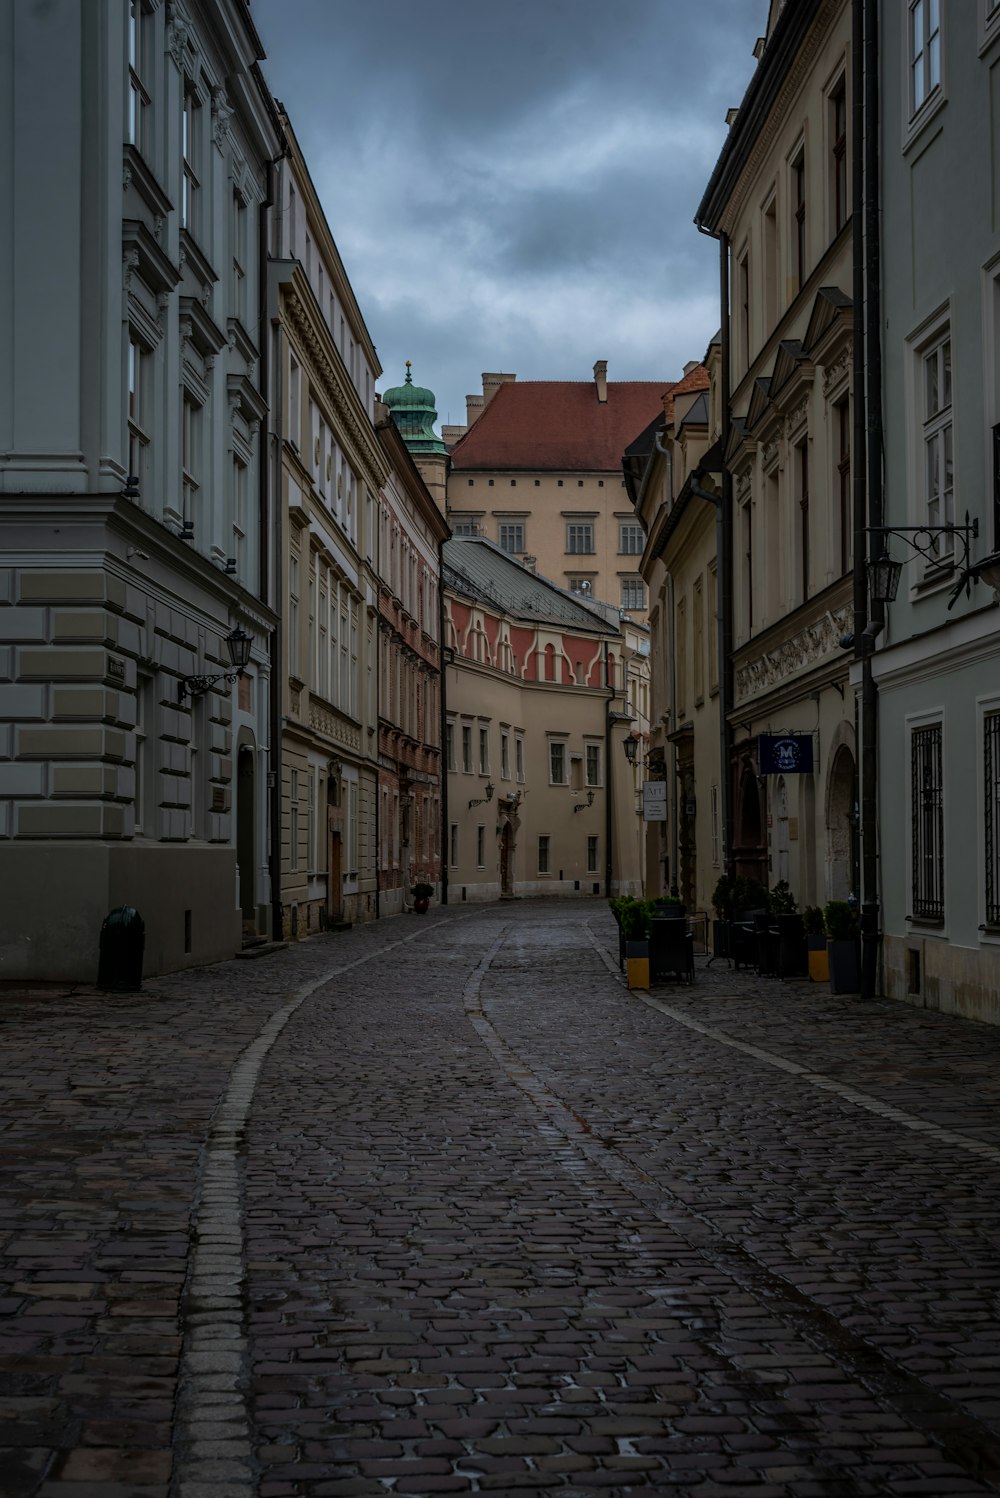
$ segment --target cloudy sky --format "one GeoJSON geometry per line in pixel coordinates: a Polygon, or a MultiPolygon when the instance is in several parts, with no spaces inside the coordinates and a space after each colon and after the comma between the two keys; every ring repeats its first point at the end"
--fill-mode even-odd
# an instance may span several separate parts
{"type": "Polygon", "coordinates": [[[717,246],[696,231],[692,218],[724,138],[726,109],[739,103],[753,70],[753,42],[766,28],[766,0],[383,0],[253,0],[253,13],[267,53],[264,76],[290,115],[385,371],[379,388],[400,383],[411,358],[415,380],[436,390],[440,421],[464,422],[466,392],[479,391],[483,370],[511,370],[523,379],[589,379],[595,359],[607,358],[610,379],[677,379],[687,359],[701,357],[719,322],[717,246]]]}

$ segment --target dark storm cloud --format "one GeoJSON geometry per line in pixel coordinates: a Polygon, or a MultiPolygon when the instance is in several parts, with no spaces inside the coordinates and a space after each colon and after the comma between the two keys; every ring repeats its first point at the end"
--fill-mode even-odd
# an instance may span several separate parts
{"type": "Polygon", "coordinates": [[[701,356],[718,323],[716,250],[694,227],[691,219],[724,138],[726,108],[739,102],[753,70],[752,45],[766,23],[767,0],[511,0],[490,6],[473,0],[254,0],[253,13],[267,51],[266,78],[286,105],[385,368],[383,387],[401,380],[406,357],[436,393],[443,419],[463,420],[465,392],[477,389],[483,369],[515,369],[521,378],[588,378],[595,358],[608,358],[611,378],[676,378],[687,359],[701,356]]]}

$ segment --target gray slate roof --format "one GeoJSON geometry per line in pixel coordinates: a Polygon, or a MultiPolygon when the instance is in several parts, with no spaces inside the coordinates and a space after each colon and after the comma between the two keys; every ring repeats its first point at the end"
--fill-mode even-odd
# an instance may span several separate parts
{"type": "Polygon", "coordinates": [[[619,633],[618,610],[612,606],[580,600],[548,580],[532,572],[489,540],[478,537],[452,537],[443,546],[443,582],[445,587],[498,608],[514,618],[533,623],[544,622],[594,633],[611,635],[619,633]]]}

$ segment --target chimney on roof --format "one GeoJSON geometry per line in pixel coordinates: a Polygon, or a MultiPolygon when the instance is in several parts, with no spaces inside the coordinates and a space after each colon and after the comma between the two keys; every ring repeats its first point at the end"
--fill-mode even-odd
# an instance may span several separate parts
{"type": "Polygon", "coordinates": [[[685,363],[683,370],[683,374],[685,377],[698,368],[699,368],[701,360],[697,359],[691,359],[685,363]]]}
{"type": "Polygon", "coordinates": [[[488,405],[498,389],[504,383],[516,381],[516,374],[512,373],[493,372],[489,373],[484,372],[482,376],[483,386],[483,405],[488,405]]]}
{"type": "Polygon", "coordinates": [[[467,428],[471,427],[484,408],[484,399],[482,395],[476,394],[467,394],[466,398],[467,428]]]}
{"type": "Polygon", "coordinates": [[[593,367],[593,371],[598,401],[602,403],[607,403],[607,360],[597,360],[593,367]]]}

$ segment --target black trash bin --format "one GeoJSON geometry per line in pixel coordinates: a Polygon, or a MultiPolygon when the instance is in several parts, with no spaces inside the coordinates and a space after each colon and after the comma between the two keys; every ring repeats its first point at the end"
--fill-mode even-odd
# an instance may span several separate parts
{"type": "Polygon", "coordinates": [[[137,992],[141,987],[144,946],[144,924],[137,910],[129,906],[121,906],[109,912],[102,925],[97,986],[105,991],[137,992]]]}

